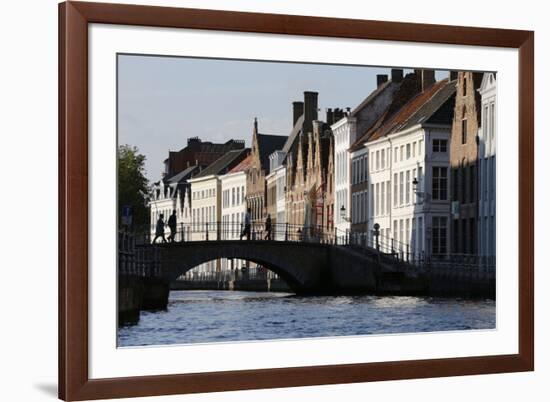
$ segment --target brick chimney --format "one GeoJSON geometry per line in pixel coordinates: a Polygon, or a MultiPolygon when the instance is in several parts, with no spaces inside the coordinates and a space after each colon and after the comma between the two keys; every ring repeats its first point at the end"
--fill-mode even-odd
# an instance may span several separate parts
{"type": "Polygon", "coordinates": [[[376,76],[377,80],[377,87],[379,87],[386,82],[387,82],[388,78],[389,77],[385,74],[379,74],[376,76]]]}
{"type": "Polygon", "coordinates": [[[326,113],[326,121],[328,125],[332,125],[334,122],[334,114],[332,108],[327,108],[326,113]]]}
{"type": "Polygon", "coordinates": [[[415,70],[415,74],[420,77],[421,81],[421,91],[423,91],[432,86],[435,82],[435,71],[432,69],[419,69],[415,70]]]}
{"type": "Polygon", "coordinates": [[[293,128],[300,116],[302,116],[304,112],[304,102],[296,101],[294,102],[293,103],[293,128]]]}
{"type": "Polygon", "coordinates": [[[403,69],[391,69],[391,78],[392,82],[396,83],[400,83],[402,81],[403,77],[403,69]]]}
{"type": "Polygon", "coordinates": [[[305,91],[304,94],[304,117],[303,132],[305,133],[312,132],[312,124],[313,120],[318,120],[318,92],[305,91]]]}

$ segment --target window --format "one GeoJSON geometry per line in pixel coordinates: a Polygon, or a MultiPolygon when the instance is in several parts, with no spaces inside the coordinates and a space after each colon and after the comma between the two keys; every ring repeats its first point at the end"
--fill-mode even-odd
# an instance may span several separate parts
{"type": "Polygon", "coordinates": [[[400,161],[403,161],[404,153],[404,146],[402,146],[404,145],[400,146],[400,161]]]}
{"type": "Polygon", "coordinates": [[[433,244],[432,253],[435,255],[441,255],[447,253],[447,217],[433,217],[432,222],[432,234],[433,244]]]}
{"type": "Polygon", "coordinates": [[[463,77],[463,86],[462,91],[463,91],[462,95],[465,96],[466,96],[467,92],[467,78],[465,74],[463,77]]]}
{"type": "Polygon", "coordinates": [[[434,139],[432,145],[433,145],[432,150],[435,153],[446,153],[447,151],[447,140],[441,139],[434,139]]]}
{"type": "Polygon", "coordinates": [[[368,177],[368,159],[366,154],[364,157],[363,156],[365,162],[364,165],[363,173],[364,175],[364,180],[366,181],[368,177]]]}
{"type": "Polygon", "coordinates": [[[398,195],[398,186],[397,173],[394,173],[393,181],[394,185],[393,191],[394,195],[394,201],[393,199],[394,207],[398,206],[397,205],[398,195]]]}
{"type": "Polygon", "coordinates": [[[432,174],[432,184],[433,200],[447,200],[447,180],[448,182],[447,173],[447,167],[433,167],[432,174]]]}
{"type": "Polygon", "coordinates": [[[390,214],[391,202],[391,182],[388,180],[386,183],[386,189],[387,193],[386,198],[386,213],[390,214]]]}
{"type": "Polygon", "coordinates": [[[485,106],[483,110],[483,135],[483,140],[486,141],[488,140],[488,110],[489,110],[488,106],[485,106]]]}
{"type": "Polygon", "coordinates": [[[232,191],[231,206],[235,206],[236,202],[235,192],[235,188],[233,186],[231,193],[232,191]]]}
{"type": "Polygon", "coordinates": [[[403,251],[404,233],[403,234],[404,229],[403,222],[404,224],[403,219],[400,219],[399,222],[399,230],[398,249],[402,251],[403,251]]]}
{"type": "Polygon", "coordinates": [[[407,144],[406,147],[406,159],[409,159],[411,156],[411,144],[407,144]]]}
{"type": "Polygon", "coordinates": [[[381,151],[381,168],[384,169],[385,167],[385,151],[383,148],[381,151]]]}
{"type": "Polygon", "coordinates": [[[407,218],[405,222],[405,243],[410,245],[410,219],[407,218]]]}
{"type": "Polygon", "coordinates": [[[421,156],[423,152],[423,140],[421,140],[423,139],[419,140],[418,145],[418,156],[421,156]]]}
{"type": "Polygon", "coordinates": [[[399,204],[402,205],[404,200],[404,172],[400,172],[399,175],[399,204]]]}
{"type": "Polygon", "coordinates": [[[393,161],[396,162],[397,162],[398,158],[398,147],[395,147],[394,150],[394,156],[393,161]]]}
{"type": "Polygon", "coordinates": [[[466,108],[464,105],[462,115],[462,133],[461,131],[462,137],[462,144],[466,144],[467,140],[467,123],[466,112],[466,108]]]}
{"type": "Polygon", "coordinates": [[[375,211],[376,216],[380,215],[380,187],[379,183],[376,183],[376,200],[375,211]]]}
{"type": "Polygon", "coordinates": [[[385,192],[386,194],[385,188],[385,184],[383,181],[380,186],[381,186],[380,192],[381,190],[380,210],[381,208],[380,214],[383,215],[385,214],[385,192]]]}
{"type": "Polygon", "coordinates": [[[413,142],[412,147],[412,156],[415,157],[416,155],[416,142],[417,141],[413,142]]]}
{"type": "Polygon", "coordinates": [[[406,203],[409,204],[410,202],[410,184],[411,186],[410,172],[408,169],[406,172],[406,203]]]}
{"type": "Polygon", "coordinates": [[[379,170],[380,168],[380,152],[378,151],[376,151],[376,170],[379,170]]]}

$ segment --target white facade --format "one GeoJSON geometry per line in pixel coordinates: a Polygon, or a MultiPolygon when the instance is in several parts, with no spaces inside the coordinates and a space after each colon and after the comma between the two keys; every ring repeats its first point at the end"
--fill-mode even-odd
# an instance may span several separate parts
{"type": "MultiPolygon", "coordinates": [[[[150,213],[150,220],[151,240],[155,239],[156,223],[162,214],[163,216],[164,223],[167,224],[168,219],[174,209],[176,209],[176,188],[165,184],[162,180],[156,185],[154,187],[149,201],[150,213]]],[[[167,226],[165,229],[165,239],[170,235],[170,231],[167,226]]]]}
{"type": "MultiPolygon", "coordinates": [[[[213,240],[217,239],[218,232],[216,223],[221,221],[221,187],[219,178],[215,175],[201,177],[188,180],[191,185],[191,235],[190,240],[194,241],[205,240],[208,232],[208,239],[213,240]]],[[[211,261],[200,265],[200,266],[194,269],[200,272],[205,272],[220,269],[219,261],[211,261]]]]}
{"type": "MultiPolygon", "coordinates": [[[[176,216],[178,225],[177,229],[178,233],[175,240],[180,242],[182,230],[186,230],[191,219],[190,212],[190,201],[188,193],[177,188],[177,184],[165,184],[162,180],[154,186],[149,200],[150,214],[150,228],[151,240],[155,238],[156,223],[162,213],[166,224],[173,210],[176,210],[176,216]]],[[[170,234],[170,230],[166,225],[165,229],[165,238],[167,239],[170,234]]]]}
{"type": "Polygon", "coordinates": [[[493,73],[485,73],[479,90],[481,97],[481,126],[479,131],[478,164],[480,181],[479,194],[478,245],[479,255],[487,257],[494,257],[496,253],[496,157],[496,109],[497,87],[496,75],[493,73]]]}
{"type": "Polygon", "coordinates": [[[418,125],[365,144],[369,155],[369,195],[368,222],[369,234],[376,222],[380,225],[380,237],[381,249],[386,252],[394,250],[406,258],[407,254],[411,260],[436,255],[447,255],[449,251],[449,209],[450,189],[448,146],[445,152],[434,152],[432,146],[433,140],[443,140],[448,142],[450,137],[450,126],[424,126],[418,125]],[[415,192],[413,181],[416,177],[418,184],[415,192]]]}
{"type": "MultiPolygon", "coordinates": [[[[246,209],[246,202],[245,198],[246,190],[246,174],[244,170],[219,176],[221,187],[221,238],[225,240],[238,240],[242,231],[246,209]]],[[[229,261],[225,259],[221,261],[222,269],[235,269],[245,267],[245,261],[241,260],[235,260],[229,261]]]]}
{"type": "Polygon", "coordinates": [[[349,116],[345,116],[331,126],[334,137],[334,222],[337,232],[346,232],[352,227],[349,218],[349,212],[347,217],[342,217],[340,211],[343,206],[347,212],[350,211],[350,158],[348,150],[356,139],[356,119],[349,116]]]}

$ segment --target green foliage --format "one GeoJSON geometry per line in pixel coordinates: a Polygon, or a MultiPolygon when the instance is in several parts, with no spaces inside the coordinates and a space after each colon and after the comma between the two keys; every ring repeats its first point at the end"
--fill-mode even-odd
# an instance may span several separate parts
{"type": "Polygon", "coordinates": [[[149,208],[147,205],[147,196],[149,192],[148,180],[145,176],[145,169],[144,165],[146,158],[144,155],[140,154],[138,148],[127,145],[120,145],[118,151],[118,204],[119,226],[121,226],[121,216],[123,206],[130,206],[132,209],[134,227],[145,225],[149,224],[149,208]]]}

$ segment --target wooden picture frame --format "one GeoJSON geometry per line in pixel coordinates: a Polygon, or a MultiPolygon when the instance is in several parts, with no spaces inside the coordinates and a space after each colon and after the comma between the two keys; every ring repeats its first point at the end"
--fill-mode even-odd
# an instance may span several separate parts
{"type": "Polygon", "coordinates": [[[527,31],[342,19],[114,4],[66,2],[59,5],[59,398],[66,400],[113,398],[330,384],[524,371],[534,370],[534,58],[534,32],[527,31]],[[88,85],[88,27],[89,23],[96,23],[298,35],[502,47],[519,49],[519,150],[519,226],[522,231],[519,241],[519,354],[508,355],[318,366],[205,373],[100,379],[90,379],[88,373],[88,85]]]}

